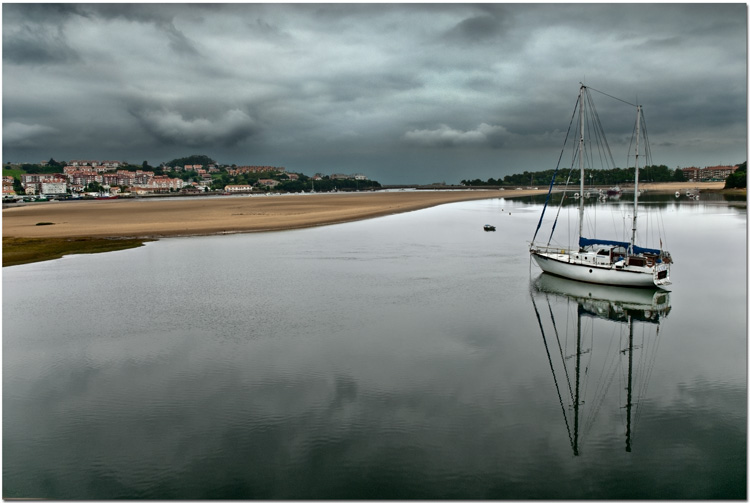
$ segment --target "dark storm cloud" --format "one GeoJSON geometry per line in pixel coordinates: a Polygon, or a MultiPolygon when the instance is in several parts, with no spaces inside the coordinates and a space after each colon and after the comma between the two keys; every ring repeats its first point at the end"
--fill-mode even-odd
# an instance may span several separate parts
{"type": "MultiPolygon", "coordinates": [[[[304,172],[363,172],[385,183],[499,176],[525,170],[547,169],[556,158],[580,81],[624,99],[644,103],[652,144],[666,147],[654,156],[669,167],[743,162],[746,149],[746,6],[737,4],[49,4],[3,4],[3,154],[6,161],[85,157],[148,159],[154,164],[200,150],[224,163],[275,163],[304,172]]],[[[623,108],[603,101],[596,104],[615,145],[628,133],[631,121],[616,121],[623,108]]]]}
{"type": "Polygon", "coordinates": [[[59,22],[72,15],[78,15],[80,11],[75,5],[61,4],[22,4],[16,9],[10,10],[4,9],[3,34],[3,51],[4,59],[18,64],[65,64],[74,62],[79,59],[76,51],[70,47],[59,22]]]}
{"type": "Polygon", "coordinates": [[[466,44],[470,45],[475,44],[497,42],[500,38],[509,34],[512,23],[512,13],[501,5],[489,5],[484,7],[481,12],[466,18],[460,21],[446,32],[444,36],[445,40],[451,43],[466,44]]]}
{"type": "Polygon", "coordinates": [[[68,45],[66,40],[59,28],[23,25],[18,26],[11,32],[4,31],[3,38],[3,50],[7,55],[7,60],[19,64],[68,64],[78,60],[78,54],[68,45]]]}
{"type": "Polygon", "coordinates": [[[415,130],[406,132],[403,137],[406,142],[413,145],[428,147],[484,147],[501,148],[512,136],[501,126],[492,126],[483,122],[476,129],[468,131],[456,130],[444,124],[433,130],[415,130]]]}
{"type": "Polygon", "coordinates": [[[143,126],[150,133],[165,143],[185,146],[211,148],[216,146],[223,147],[233,146],[257,133],[258,129],[254,120],[243,111],[236,109],[228,110],[213,117],[186,117],[179,111],[162,108],[134,108],[129,111],[143,126]]]}

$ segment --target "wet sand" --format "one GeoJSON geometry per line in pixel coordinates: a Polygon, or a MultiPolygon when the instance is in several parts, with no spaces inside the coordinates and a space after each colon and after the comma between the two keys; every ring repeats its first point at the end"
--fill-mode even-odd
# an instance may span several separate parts
{"type": "Polygon", "coordinates": [[[415,210],[452,202],[503,197],[517,197],[545,192],[542,190],[468,190],[464,191],[409,191],[265,196],[228,196],[196,197],[189,199],[127,199],[36,203],[3,209],[3,237],[45,238],[62,237],[132,237],[147,238],[283,230],[347,222],[415,210]]]}
{"type": "MultiPolygon", "coordinates": [[[[723,180],[718,182],[680,182],[658,183],[640,183],[638,188],[649,191],[663,191],[672,192],[679,191],[683,192],[690,189],[709,190],[723,190],[725,183],[723,180]]],[[[624,189],[630,188],[632,190],[633,184],[620,185],[624,189]]]]}

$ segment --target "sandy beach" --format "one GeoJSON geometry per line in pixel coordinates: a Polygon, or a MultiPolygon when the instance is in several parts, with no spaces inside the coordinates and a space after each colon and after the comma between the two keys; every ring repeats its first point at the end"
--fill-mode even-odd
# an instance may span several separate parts
{"type": "Polygon", "coordinates": [[[347,222],[415,210],[452,202],[500,197],[529,195],[544,192],[527,190],[513,191],[466,190],[462,191],[408,191],[229,197],[197,197],[189,199],[128,199],[39,203],[3,209],[3,237],[47,238],[60,237],[160,237],[282,230],[347,222]],[[36,225],[46,221],[53,225],[36,225]]]}
{"type": "MultiPolygon", "coordinates": [[[[3,237],[28,238],[106,237],[131,237],[146,238],[280,230],[340,223],[421,209],[447,203],[479,199],[520,197],[545,192],[546,188],[540,186],[538,190],[502,190],[406,191],[230,197],[197,197],[190,199],[128,199],[38,203],[3,209],[3,237]]],[[[696,188],[703,190],[717,190],[723,188],[723,182],[707,183],[643,184],[644,190],[665,190],[672,191],[696,188]]]]}

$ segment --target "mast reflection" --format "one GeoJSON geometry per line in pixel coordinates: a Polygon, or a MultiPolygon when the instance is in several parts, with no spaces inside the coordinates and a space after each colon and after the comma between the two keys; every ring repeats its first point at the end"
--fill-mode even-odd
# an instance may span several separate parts
{"type": "MultiPolygon", "coordinates": [[[[578,282],[543,273],[531,284],[531,297],[574,456],[580,455],[581,436],[590,431],[606,401],[607,394],[618,373],[624,378],[626,397],[617,399],[624,402],[626,451],[631,453],[633,430],[633,409],[645,396],[659,341],[660,324],[670,311],[669,292],[663,290],[614,287],[578,282]],[[595,344],[598,348],[605,346],[604,352],[594,350],[595,344]],[[582,408],[586,413],[581,417],[582,408]]],[[[636,409],[635,423],[639,417],[636,409]]]]}

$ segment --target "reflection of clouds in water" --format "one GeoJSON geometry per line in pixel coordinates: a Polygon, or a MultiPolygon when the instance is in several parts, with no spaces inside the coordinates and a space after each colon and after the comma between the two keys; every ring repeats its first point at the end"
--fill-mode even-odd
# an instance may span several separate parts
{"type": "MultiPolygon", "coordinates": [[[[127,491],[166,488],[166,496],[183,497],[217,493],[239,483],[257,497],[314,495],[316,487],[324,488],[334,476],[339,481],[328,489],[352,498],[356,493],[357,473],[387,470],[396,465],[407,480],[403,488],[418,488],[427,496],[438,497],[429,490],[435,473],[451,473],[456,491],[469,498],[478,495],[544,498],[560,496],[560,485],[540,484],[520,489],[514,481],[529,476],[528,469],[540,476],[550,472],[565,474],[568,480],[592,477],[612,485],[607,497],[648,497],[669,492],[672,498],[726,493],[744,473],[745,395],[742,387],[699,381],[682,388],[679,400],[665,404],[656,399],[639,404],[640,418],[635,427],[633,453],[624,458],[624,431],[618,427],[620,411],[603,418],[606,424],[613,420],[611,435],[600,437],[582,449],[581,462],[572,463],[563,421],[553,402],[544,403],[536,387],[504,387],[516,398],[461,394],[461,385],[441,386],[464,378],[459,373],[445,379],[437,389],[422,385],[376,389],[348,374],[266,372],[258,382],[236,373],[233,385],[214,373],[197,368],[192,375],[174,375],[155,388],[152,379],[136,382],[138,401],[118,403],[94,383],[109,380],[100,373],[88,378],[88,391],[79,399],[59,406],[79,419],[47,434],[74,434],[88,442],[76,446],[75,457],[98,457],[99,473],[118,473],[118,480],[127,491]],[[689,484],[676,489],[672,480],[637,462],[654,456],[682,471],[681,480],[697,479],[708,485],[695,494],[689,484]],[[279,487],[272,481],[298,472],[304,483],[279,487]],[[634,481],[625,485],[616,471],[625,468],[634,481]],[[213,473],[208,481],[201,473],[213,473]]],[[[74,495],[77,483],[98,481],[97,472],[66,478],[59,464],[70,454],[57,451],[32,479],[52,478],[74,495]]],[[[567,488],[570,498],[593,496],[580,486],[567,488]]],[[[33,455],[18,451],[12,440],[5,445],[12,456],[33,455]]],[[[37,440],[44,446],[50,439],[43,436],[37,440]]],[[[116,484],[99,481],[112,489],[116,484]]]]}
{"type": "MultiPolygon", "coordinates": [[[[164,240],[141,249],[10,268],[4,274],[4,433],[6,494],[61,497],[270,498],[452,498],[461,499],[731,497],[743,472],[746,403],[744,395],[745,339],[733,333],[744,321],[721,314],[725,308],[744,309],[744,291],[724,285],[741,257],[725,254],[710,283],[696,283],[703,273],[684,273],[671,295],[672,311],[663,323],[648,391],[633,412],[633,452],[626,454],[621,391],[626,387],[617,379],[575,461],[529,294],[528,238],[537,218],[524,218],[490,236],[480,227],[503,206],[513,208],[512,223],[521,202],[490,201],[456,204],[369,221],[292,232],[164,240]],[[28,305],[55,306],[30,318],[28,305]],[[81,305],[98,307],[82,314],[81,305]]],[[[701,259],[681,243],[696,240],[695,221],[680,211],[664,214],[682,265],[701,259]]],[[[744,247],[744,236],[725,231],[737,222],[699,214],[700,236],[707,225],[714,246],[744,247]]]]}

